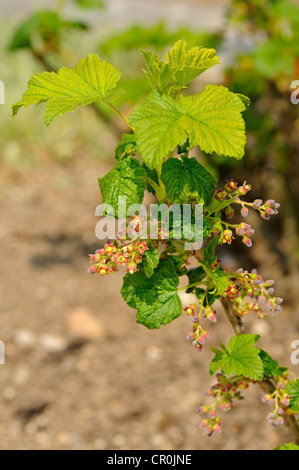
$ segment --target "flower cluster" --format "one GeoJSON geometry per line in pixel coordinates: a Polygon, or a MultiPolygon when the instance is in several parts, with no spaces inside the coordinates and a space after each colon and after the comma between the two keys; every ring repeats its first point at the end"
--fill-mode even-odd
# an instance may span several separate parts
{"type": "Polygon", "coordinates": [[[144,254],[149,248],[146,241],[136,241],[126,244],[120,244],[115,241],[105,244],[104,248],[97,250],[95,254],[90,255],[90,262],[93,263],[88,270],[88,273],[93,274],[97,273],[102,276],[112,274],[118,270],[119,266],[125,267],[128,273],[132,274],[138,270],[138,264],[142,263],[144,254]]]}
{"type": "Polygon", "coordinates": [[[226,377],[224,374],[216,373],[217,383],[204,393],[206,396],[215,398],[215,402],[210,406],[203,406],[199,408],[199,413],[209,415],[201,421],[200,428],[204,429],[207,435],[211,437],[214,432],[219,433],[221,432],[221,421],[216,411],[217,406],[222,410],[226,412],[232,409],[234,405],[233,400],[236,399],[240,400],[243,399],[240,390],[248,388],[250,380],[243,377],[226,377]]]}
{"type": "Polygon", "coordinates": [[[259,318],[263,318],[267,315],[267,311],[273,314],[282,310],[281,305],[283,299],[279,297],[275,297],[273,287],[274,281],[270,280],[264,281],[260,275],[254,270],[250,273],[240,268],[236,273],[231,273],[232,283],[223,296],[229,299],[235,311],[238,316],[243,316],[252,312],[256,313],[259,318]],[[245,298],[249,298],[249,301],[245,298]]]}
{"type": "Polygon", "coordinates": [[[268,413],[267,418],[272,427],[275,427],[284,423],[283,415],[287,409],[290,403],[290,398],[285,390],[286,384],[288,380],[287,377],[282,376],[279,381],[277,385],[276,390],[271,394],[267,394],[262,398],[262,402],[274,407],[273,412],[268,413]]]}
{"type": "Polygon", "coordinates": [[[188,316],[192,316],[192,331],[187,334],[187,340],[192,341],[193,346],[195,347],[198,352],[202,351],[203,346],[208,339],[209,341],[209,334],[207,330],[203,329],[200,323],[201,316],[208,319],[212,322],[217,322],[216,315],[216,311],[211,307],[204,308],[201,306],[199,315],[196,317],[196,304],[190,304],[189,306],[184,308],[184,310],[188,316]]]}
{"type": "MultiPolygon", "coordinates": [[[[224,190],[222,189],[217,190],[215,194],[216,199],[223,200],[231,200],[231,204],[237,204],[241,205],[241,216],[245,218],[249,215],[249,208],[258,210],[262,218],[268,221],[272,215],[278,214],[278,208],[281,206],[273,200],[268,200],[264,204],[262,200],[258,199],[251,203],[243,201],[241,197],[246,195],[251,189],[251,185],[244,182],[242,186],[238,186],[234,180],[229,180],[225,185],[224,190]]],[[[233,230],[235,230],[236,235],[242,237],[242,241],[246,246],[251,247],[252,245],[252,241],[251,237],[254,235],[255,231],[249,224],[243,223],[233,225],[223,222],[225,229],[222,233],[222,243],[231,244],[234,239],[234,235],[233,230]]],[[[231,205],[230,205],[225,208],[225,213],[228,219],[233,218],[235,211],[231,205]]]]}

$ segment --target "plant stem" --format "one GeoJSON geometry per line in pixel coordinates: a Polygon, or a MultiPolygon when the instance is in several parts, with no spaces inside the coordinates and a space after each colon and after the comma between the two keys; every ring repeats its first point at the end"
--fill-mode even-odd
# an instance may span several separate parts
{"type": "Polygon", "coordinates": [[[117,113],[130,128],[134,131],[135,129],[129,122],[128,118],[117,108],[111,103],[107,102],[106,104],[117,113]]]}

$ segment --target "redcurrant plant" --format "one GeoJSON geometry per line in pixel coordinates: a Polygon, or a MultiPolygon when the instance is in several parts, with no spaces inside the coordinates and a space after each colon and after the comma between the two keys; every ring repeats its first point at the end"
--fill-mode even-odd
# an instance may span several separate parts
{"type": "Polygon", "coordinates": [[[215,355],[210,366],[210,375],[216,377],[216,383],[206,393],[212,404],[203,406],[198,410],[205,415],[200,425],[208,435],[221,432],[222,424],[218,410],[229,411],[241,397],[241,392],[251,384],[259,384],[264,392],[263,400],[273,407],[267,418],[273,427],[285,423],[293,433],[294,439],[298,445],[299,379],[293,378],[287,368],[281,367],[267,352],[255,346],[260,336],[245,333],[242,322],[244,316],[252,313],[261,318],[281,311],[282,299],[274,295],[273,280],[265,280],[256,272],[242,269],[232,272],[224,267],[218,259],[216,250],[219,245],[229,245],[239,236],[246,247],[251,247],[254,229],[246,222],[232,223],[236,210],[245,218],[250,210],[257,211],[265,221],[277,213],[279,206],[274,200],[246,200],[251,187],[246,181],[239,185],[233,180],[228,181],[223,188],[217,189],[215,179],[190,153],[196,146],[206,153],[241,159],[244,155],[246,136],[242,113],[250,103],[247,97],[231,92],[223,86],[208,85],[199,93],[192,95],[185,94],[188,84],[219,61],[214,49],[194,47],[189,50],[185,41],[180,39],[166,55],[165,61],[152,52],[143,52],[147,67],[146,75],[153,89],[150,95],[127,118],[115,105],[115,99],[121,91],[118,85],[120,72],[94,54],[79,62],[75,69],[62,68],[58,73],[45,72],[33,76],[21,101],[12,106],[14,115],[24,106],[46,103],[45,122],[47,126],[60,115],[98,101],[103,102],[115,110],[128,126],[130,133],[124,135],[115,152],[116,166],[99,180],[104,206],[113,208],[116,217],[120,217],[119,198],[126,195],[127,205],[141,205],[146,190],[155,194],[159,208],[162,203],[170,207],[175,204],[181,207],[189,204],[193,209],[191,225],[195,225],[194,214],[196,205],[203,205],[202,249],[186,250],[186,243],[194,240],[194,234],[184,230],[181,240],[174,238],[175,228],[174,217],[166,228],[158,224],[156,236],[151,238],[142,235],[148,220],[138,210],[129,217],[125,211],[126,229],[134,232],[135,237],[118,236],[115,240],[107,240],[106,245],[90,257],[90,273],[110,276],[122,267],[126,272],[121,293],[128,305],[137,310],[137,321],[150,329],[157,329],[185,313],[192,322],[187,338],[199,353],[213,334],[212,324],[218,321],[214,303],[219,300],[236,333],[225,347],[222,343],[219,349],[210,348],[215,355]],[[193,294],[194,302],[183,307],[178,291],[193,294]],[[188,281],[184,287],[178,287],[182,276],[188,281]],[[191,269],[191,262],[197,266],[191,269]]]}

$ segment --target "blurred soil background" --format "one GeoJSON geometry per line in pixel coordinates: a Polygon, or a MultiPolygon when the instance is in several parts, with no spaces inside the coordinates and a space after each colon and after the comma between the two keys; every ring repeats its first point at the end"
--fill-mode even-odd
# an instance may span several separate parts
{"type": "MultiPolygon", "coordinates": [[[[207,372],[213,355],[207,346],[199,356],[185,339],[190,327],[189,319],[182,317],[159,331],[147,331],[142,325],[136,325],[134,312],[124,302],[120,294],[123,272],[102,278],[87,275],[88,255],[101,246],[95,235],[95,208],[101,202],[97,179],[112,168],[117,139],[126,129],[119,120],[100,108],[101,118],[91,109],[81,109],[58,120],[48,129],[42,124],[42,107],[21,112],[15,119],[11,118],[11,105],[20,99],[32,74],[63,65],[73,66],[79,59],[94,51],[104,56],[124,71],[129,100],[121,105],[127,114],[147,90],[146,80],[136,73],[143,64],[142,58],[127,46],[121,51],[110,38],[137,24],[142,28],[151,28],[163,20],[171,32],[184,28],[196,34],[208,33],[213,35],[223,28],[229,1],[200,1],[108,0],[105,9],[83,10],[70,5],[64,13],[68,18],[79,19],[90,25],[89,31],[74,30],[64,34],[62,46],[38,57],[33,47],[9,51],[8,46],[18,25],[38,9],[53,8],[53,2],[11,0],[0,4],[0,78],[6,85],[6,104],[0,106],[0,255],[0,338],[6,345],[6,364],[0,367],[0,449],[128,449],[178,450],[183,449],[241,450],[271,449],[291,439],[283,428],[272,430],[265,418],[270,409],[261,403],[261,391],[253,386],[243,394],[247,397],[233,411],[223,416],[224,426],[222,435],[208,438],[198,428],[201,418],[197,413],[198,406],[210,402],[202,393],[214,383],[207,372]]],[[[258,229],[251,252],[236,239],[234,250],[225,249],[218,255],[226,264],[234,267],[257,268],[264,278],[276,279],[276,294],[286,299],[281,315],[260,320],[251,315],[245,321],[248,332],[263,334],[260,345],[282,364],[298,374],[298,367],[290,365],[291,342],[299,338],[298,267],[297,222],[291,207],[290,197],[299,197],[297,180],[288,180],[288,174],[298,178],[296,167],[277,167],[274,152],[264,158],[253,152],[257,140],[249,140],[246,166],[225,164],[220,158],[209,157],[209,164],[222,181],[232,176],[242,184],[244,177],[255,186],[253,197],[272,196],[282,203],[282,217],[273,220],[268,227],[254,217],[249,221],[258,229]],[[286,185],[291,187],[293,196],[286,191],[286,185]]],[[[223,312],[218,305],[218,324],[210,327],[211,345],[226,343],[232,332],[223,312]]],[[[292,125],[298,118],[297,108],[290,103],[288,93],[281,93],[279,110],[295,117],[290,123],[288,145],[296,133],[292,125]]],[[[229,28],[221,54],[222,63],[231,60],[231,47],[241,47],[229,28]]],[[[199,86],[210,80],[218,84],[228,80],[223,65],[200,78],[199,86]]],[[[283,135],[279,121],[275,121],[277,131],[271,136],[281,141],[283,135]]],[[[278,148],[284,160],[291,158],[285,145],[278,148]]],[[[132,32],[126,43],[138,41],[132,32]]],[[[292,147],[298,151],[298,143],[294,137],[292,147]]],[[[270,106],[271,97],[259,106],[270,106]]],[[[193,297],[185,296],[182,301],[187,304],[193,297]]],[[[242,47],[246,50],[250,41],[244,40],[242,47]]]]}

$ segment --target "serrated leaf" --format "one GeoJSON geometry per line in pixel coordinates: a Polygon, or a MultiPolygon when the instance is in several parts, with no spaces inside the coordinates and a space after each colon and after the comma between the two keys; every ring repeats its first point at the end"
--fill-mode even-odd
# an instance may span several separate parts
{"type": "Polygon", "coordinates": [[[299,446],[293,443],[287,443],[282,446],[276,448],[273,450],[282,451],[290,451],[299,450],[299,446]]]}
{"type": "Polygon", "coordinates": [[[123,286],[121,291],[124,299],[130,307],[137,309],[137,323],[141,323],[150,329],[159,329],[161,325],[165,325],[177,318],[182,314],[182,304],[177,292],[179,281],[172,259],[161,260],[150,280],[147,278],[144,272],[140,271],[133,274],[128,274],[125,276],[123,286]]]}
{"type": "MultiPolygon", "coordinates": [[[[119,162],[116,165],[113,169],[102,178],[99,178],[99,184],[103,199],[103,204],[107,205],[111,205],[114,209],[116,217],[126,217],[126,208],[134,204],[141,204],[143,200],[146,185],[144,179],[143,179],[146,174],[145,170],[136,159],[129,156],[124,158],[119,162]],[[126,206],[125,208],[121,203],[119,208],[119,196],[126,197],[126,206]]],[[[105,211],[109,214],[109,210],[105,211]]]]}
{"type": "Polygon", "coordinates": [[[136,141],[135,136],[134,134],[123,134],[122,139],[119,143],[116,148],[115,153],[116,160],[120,160],[124,157],[128,155],[134,155],[137,151],[136,141]]]}
{"type": "Polygon", "coordinates": [[[158,265],[160,260],[159,255],[159,251],[155,248],[153,246],[149,246],[149,250],[145,251],[144,258],[145,258],[142,264],[142,267],[147,277],[149,278],[154,274],[154,270],[156,269],[158,265]]]}
{"type": "Polygon", "coordinates": [[[228,276],[220,269],[214,269],[210,272],[210,276],[215,286],[215,293],[220,296],[221,296],[225,293],[229,286],[231,281],[230,280],[228,276]]]}
{"type": "Polygon", "coordinates": [[[187,42],[183,40],[179,40],[174,46],[166,55],[166,61],[169,67],[172,71],[172,81],[177,85],[184,86],[201,74],[213,66],[219,64],[219,57],[216,56],[216,51],[213,49],[209,49],[198,47],[193,47],[188,51],[186,50],[187,42]]]}
{"type": "MultiPolygon", "coordinates": [[[[206,276],[204,269],[200,266],[197,267],[188,271],[187,275],[189,280],[189,285],[192,285],[196,283],[199,284],[206,276]]],[[[189,287],[186,289],[186,293],[192,293],[195,289],[195,287],[189,287]]]]}
{"type": "Polygon", "coordinates": [[[215,254],[215,250],[218,245],[220,240],[220,236],[214,236],[211,240],[208,245],[204,250],[204,263],[209,267],[214,264],[217,260],[217,255],[215,254]]]}
{"type": "Polygon", "coordinates": [[[28,84],[28,89],[25,93],[21,101],[13,105],[13,115],[16,115],[21,107],[27,107],[34,104],[38,104],[46,102],[45,122],[48,127],[58,116],[74,110],[78,105],[85,106],[97,101],[105,102],[110,101],[113,95],[112,92],[115,88],[120,78],[120,74],[116,68],[105,61],[101,61],[96,54],[91,54],[85,59],[80,60],[75,69],[62,68],[58,73],[52,72],[44,72],[40,74],[33,75],[28,84]]]}
{"type": "Polygon", "coordinates": [[[260,354],[259,354],[262,360],[264,369],[264,375],[271,378],[282,375],[282,374],[288,369],[283,367],[279,367],[278,363],[266,352],[264,350],[260,350],[260,354]]]}
{"type": "Polygon", "coordinates": [[[207,212],[208,212],[211,214],[216,213],[226,208],[232,204],[233,204],[234,200],[234,198],[228,200],[228,199],[221,200],[214,198],[209,205],[205,208],[207,212]]]}
{"type": "Polygon", "coordinates": [[[216,354],[215,355],[215,356],[211,362],[209,370],[210,375],[213,376],[215,375],[217,371],[221,368],[221,363],[224,353],[216,348],[210,347],[211,351],[216,354]]]}
{"type": "Polygon", "coordinates": [[[290,408],[293,412],[298,413],[299,413],[299,379],[296,379],[291,381],[287,384],[286,389],[287,392],[290,397],[290,408]]]}
{"type": "Polygon", "coordinates": [[[262,359],[259,354],[260,350],[254,346],[260,337],[257,335],[243,334],[232,337],[222,357],[220,366],[223,372],[227,375],[242,375],[253,380],[258,381],[263,380],[264,370],[262,359]]]}
{"type": "Polygon", "coordinates": [[[174,158],[167,160],[162,167],[161,179],[165,186],[167,194],[167,198],[170,203],[185,204],[194,202],[200,204],[208,204],[213,196],[216,186],[216,181],[208,171],[194,158],[187,158],[183,157],[182,161],[174,158]]]}
{"type": "Polygon", "coordinates": [[[183,40],[179,40],[167,54],[165,63],[157,54],[147,51],[142,51],[149,71],[145,72],[153,89],[163,92],[167,88],[169,92],[174,93],[184,87],[190,82],[211,67],[219,63],[219,57],[217,57],[215,49],[209,49],[201,47],[194,47],[187,51],[187,42],[183,40]]]}
{"type": "Polygon", "coordinates": [[[178,145],[183,145],[189,137],[190,148],[198,147],[207,153],[215,152],[220,155],[241,158],[244,154],[244,149],[246,141],[245,132],[245,124],[241,113],[246,109],[242,100],[226,88],[215,85],[208,85],[201,93],[186,97],[181,95],[177,102],[170,97],[155,91],[139,106],[133,112],[130,117],[131,124],[135,127],[136,140],[138,149],[147,166],[152,169],[160,165],[169,152],[174,151],[178,145]]]}

